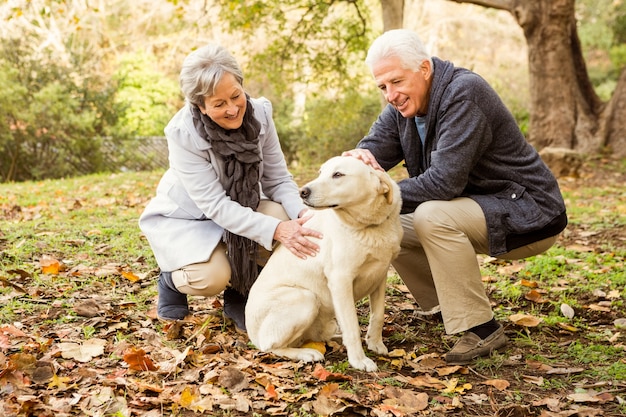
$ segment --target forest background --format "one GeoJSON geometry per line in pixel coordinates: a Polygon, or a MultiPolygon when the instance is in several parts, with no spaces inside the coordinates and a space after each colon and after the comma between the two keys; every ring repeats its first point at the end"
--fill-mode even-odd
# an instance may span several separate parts
{"type": "MultiPolygon", "coordinates": [[[[5,0],[0,3],[0,416],[215,416],[230,417],[360,415],[383,417],[418,416],[577,417],[626,415],[626,161],[625,122],[626,106],[626,9],[625,0],[466,0],[474,5],[441,0],[216,1],[206,0],[5,0]],[[575,175],[558,176],[570,222],[554,247],[542,255],[514,262],[479,256],[486,291],[510,341],[507,348],[466,367],[448,366],[442,358],[458,338],[446,333],[440,320],[419,315],[405,285],[391,269],[388,277],[384,337],[391,356],[371,355],[380,372],[361,372],[349,367],[342,344],[327,343],[325,363],[301,364],[259,352],[223,315],[222,295],[192,298],[190,320],[165,324],[156,318],[158,266],[136,221],[153,194],[167,162],[159,164],[144,143],[163,143],[162,128],[183,103],[177,80],[181,62],[188,52],[212,40],[227,45],[244,66],[248,92],[271,98],[279,134],[297,184],[307,183],[324,159],[352,147],[367,131],[383,105],[363,61],[368,44],[383,29],[402,26],[418,31],[434,54],[479,72],[500,92],[530,142],[540,150],[562,146],[585,158],[575,175]],[[596,138],[611,136],[601,120],[616,122],[617,142],[606,143],[596,138]]],[[[369,303],[365,299],[356,304],[364,329],[369,303]]]]}
{"type": "MultiPolygon", "coordinates": [[[[366,133],[383,105],[363,61],[368,45],[389,23],[382,22],[391,2],[402,5],[401,26],[418,31],[433,54],[478,72],[495,87],[515,116],[524,132],[528,133],[532,108],[529,81],[529,52],[523,29],[510,11],[442,0],[372,1],[272,1],[140,0],[132,2],[117,0],[7,0],[0,7],[0,182],[55,178],[98,172],[154,169],[154,153],[138,150],[138,141],[163,134],[163,127],[184,102],[178,87],[178,73],[183,59],[190,51],[211,41],[227,45],[244,67],[246,90],[253,96],[267,96],[274,104],[276,125],[287,157],[292,166],[314,165],[353,146],[366,133]]],[[[626,61],[626,3],[622,0],[576,0],[574,30],[580,40],[588,77],[599,100],[604,104],[614,93],[626,61]]],[[[513,1],[471,1],[478,4],[513,5],[513,1]]],[[[549,96],[546,84],[545,104],[568,99],[549,96]]],[[[596,146],[593,153],[613,150],[596,146]]],[[[548,12],[551,1],[542,1],[548,12]]]]}

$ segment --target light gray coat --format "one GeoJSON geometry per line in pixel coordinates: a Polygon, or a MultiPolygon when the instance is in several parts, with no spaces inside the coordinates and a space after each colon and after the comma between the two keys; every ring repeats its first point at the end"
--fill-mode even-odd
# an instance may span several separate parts
{"type": "MultiPolygon", "coordinates": [[[[149,203],[140,217],[139,225],[150,244],[159,267],[164,271],[172,271],[190,264],[207,261],[222,238],[224,229],[257,242],[268,250],[272,248],[274,232],[280,221],[273,217],[259,213],[232,200],[227,195],[219,179],[224,175],[223,159],[213,152],[211,144],[199,136],[194,127],[190,105],[188,103],[174,116],[165,129],[169,152],[169,167],[158,184],[156,195],[149,203]]],[[[273,121],[271,103],[265,98],[251,99],[256,119],[260,121],[259,147],[262,160],[260,166],[260,185],[263,198],[268,198],[282,205],[291,219],[296,218],[305,207],[299,195],[299,189],[287,168],[273,121]]]]}

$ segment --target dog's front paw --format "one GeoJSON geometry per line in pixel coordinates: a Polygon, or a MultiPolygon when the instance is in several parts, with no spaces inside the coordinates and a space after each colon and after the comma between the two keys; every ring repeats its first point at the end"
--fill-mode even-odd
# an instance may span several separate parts
{"type": "Polygon", "coordinates": [[[324,355],[316,349],[308,348],[302,348],[298,350],[297,355],[297,359],[304,362],[319,362],[324,361],[324,355]]]}
{"type": "Polygon", "coordinates": [[[364,371],[371,372],[377,371],[377,365],[372,359],[365,357],[359,360],[349,360],[350,365],[354,368],[357,369],[364,371]]]}
{"type": "Polygon", "coordinates": [[[378,354],[381,355],[387,356],[388,355],[388,351],[387,347],[383,344],[382,338],[374,338],[366,337],[366,339],[367,345],[369,350],[378,354]]]}

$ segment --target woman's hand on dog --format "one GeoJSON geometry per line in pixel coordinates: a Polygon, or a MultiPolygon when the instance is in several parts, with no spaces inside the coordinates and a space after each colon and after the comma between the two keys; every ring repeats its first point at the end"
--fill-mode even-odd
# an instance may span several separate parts
{"type": "Polygon", "coordinates": [[[274,239],[280,242],[295,255],[301,259],[305,259],[309,256],[315,256],[319,251],[319,246],[305,236],[320,238],[323,237],[321,233],[315,230],[303,227],[303,224],[310,219],[313,215],[308,215],[300,218],[287,221],[283,221],[279,223],[274,234],[274,239]]]}

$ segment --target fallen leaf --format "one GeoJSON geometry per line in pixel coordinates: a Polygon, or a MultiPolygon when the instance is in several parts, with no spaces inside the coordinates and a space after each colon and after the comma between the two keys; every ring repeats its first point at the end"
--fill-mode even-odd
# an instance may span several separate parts
{"type": "Polygon", "coordinates": [[[264,387],[266,391],[266,396],[270,399],[278,399],[278,395],[276,391],[275,386],[271,383],[269,383],[264,387]]]}
{"type": "Polygon", "coordinates": [[[443,391],[445,393],[458,393],[462,394],[467,390],[471,389],[472,385],[468,383],[464,384],[460,386],[458,384],[458,378],[453,378],[451,379],[445,383],[446,387],[443,391]]]}
{"type": "Polygon", "coordinates": [[[403,349],[395,349],[391,351],[390,351],[387,356],[393,358],[401,358],[406,356],[406,351],[403,349]]]}
{"type": "Polygon", "coordinates": [[[535,281],[531,281],[524,279],[521,280],[521,285],[530,288],[538,288],[539,286],[537,282],[535,281]]]}
{"type": "Polygon", "coordinates": [[[242,390],[248,387],[248,382],[245,374],[240,370],[233,366],[230,366],[223,369],[218,378],[218,382],[219,384],[233,392],[237,392],[242,390]]]}
{"type": "Polygon", "coordinates": [[[85,341],[82,345],[77,343],[58,343],[57,346],[60,350],[64,359],[74,359],[80,362],[88,362],[94,358],[103,354],[107,341],[102,339],[93,338],[85,341]]]}
{"type": "Polygon", "coordinates": [[[133,370],[142,371],[154,371],[158,369],[158,368],[146,354],[146,352],[142,349],[137,349],[133,347],[125,351],[123,355],[123,360],[129,364],[129,368],[133,370]]]}
{"type": "Polygon", "coordinates": [[[140,278],[132,272],[128,271],[122,271],[121,274],[122,276],[131,282],[136,282],[140,280],[140,278]]]}
{"type": "Polygon", "coordinates": [[[619,318],[614,321],[614,326],[619,329],[626,329],[626,318],[619,318]]]}
{"type": "Polygon", "coordinates": [[[596,396],[596,392],[592,390],[588,391],[582,392],[577,392],[567,395],[568,399],[578,403],[583,402],[588,403],[586,402],[591,402],[595,403],[597,402],[601,402],[602,400],[596,396]]]}
{"type": "Polygon", "coordinates": [[[563,329],[567,331],[574,332],[578,332],[579,330],[579,329],[567,323],[559,322],[556,324],[563,329]]]}
{"type": "Polygon", "coordinates": [[[198,397],[192,390],[189,386],[186,386],[181,393],[179,401],[179,405],[185,408],[189,409],[192,404],[198,397]]]}
{"type": "Polygon", "coordinates": [[[492,386],[499,390],[499,391],[503,391],[508,388],[510,384],[507,380],[499,379],[490,379],[492,380],[487,380],[483,382],[483,384],[492,386]]]}
{"type": "Polygon", "coordinates": [[[539,291],[535,290],[531,290],[525,294],[525,299],[537,303],[546,303],[548,300],[543,297],[543,296],[539,291]]]}
{"type": "Polygon", "coordinates": [[[521,314],[514,314],[509,316],[509,320],[513,322],[514,324],[519,325],[525,327],[535,327],[541,323],[542,319],[531,315],[521,314]]]}
{"type": "Polygon", "coordinates": [[[52,379],[48,385],[48,389],[58,388],[59,390],[63,391],[67,389],[67,385],[65,384],[70,381],[70,377],[59,377],[57,374],[53,375],[51,379],[52,379]]]}
{"type": "Polygon", "coordinates": [[[339,373],[332,373],[324,368],[321,364],[317,364],[313,372],[313,376],[317,378],[322,381],[348,381],[353,380],[351,376],[339,373]]]}
{"type": "Polygon", "coordinates": [[[524,375],[522,377],[524,381],[530,383],[534,384],[538,386],[543,386],[544,382],[544,378],[540,376],[536,376],[524,375]]]}
{"type": "Polygon", "coordinates": [[[51,380],[55,376],[54,367],[51,362],[43,361],[38,361],[35,366],[35,368],[32,374],[32,381],[38,384],[43,384],[51,380]]]}
{"type": "Polygon", "coordinates": [[[98,315],[101,309],[97,302],[92,299],[90,299],[83,302],[76,304],[72,309],[79,315],[85,317],[92,318],[98,315]]]}
{"type": "Polygon", "coordinates": [[[578,373],[585,371],[585,368],[553,368],[549,370],[548,369],[547,374],[551,374],[568,375],[578,373]]]}
{"type": "Polygon", "coordinates": [[[308,341],[301,346],[301,348],[308,348],[316,350],[322,354],[323,355],[325,355],[326,351],[326,346],[324,342],[322,342],[308,341]]]}
{"type": "Polygon", "coordinates": [[[560,411],[561,407],[560,406],[560,400],[557,398],[548,397],[538,400],[532,402],[531,405],[537,407],[546,405],[545,406],[551,411],[556,412],[560,411]]]}
{"type": "Polygon", "coordinates": [[[560,307],[561,313],[566,317],[570,319],[571,319],[575,316],[575,312],[573,308],[567,304],[566,303],[562,303],[560,307]]]}
{"type": "Polygon", "coordinates": [[[416,393],[413,391],[408,389],[404,389],[392,386],[387,386],[384,390],[384,394],[387,398],[382,402],[385,404],[397,407],[401,410],[409,414],[414,414],[427,408],[429,399],[428,394],[424,392],[416,393]]]}
{"type": "Polygon", "coordinates": [[[552,366],[549,365],[539,361],[531,360],[527,360],[526,363],[529,368],[540,371],[544,371],[545,372],[550,370],[553,369],[552,366]]]}
{"type": "Polygon", "coordinates": [[[43,274],[58,275],[61,269],[61,265],[59,261],[45,254],[39,261],[40,266],[43,274]]]}
{"type": "Polygon", "coordinates": [[[611,310],[610,308],[603,305],[597,304],[591,304],[587,306],[588,309],[594,311],[606,312],[610,312],[611,310]]]}
{"type": "Polygon", "coordinates": [[[439,389],[442,389],[446,387],[446,383],[443,381],[436,378],[429,376],[425,375],[423,376],[418,376],[407,380],[407,382],[414,386],[419,387],[439,389]]]}

